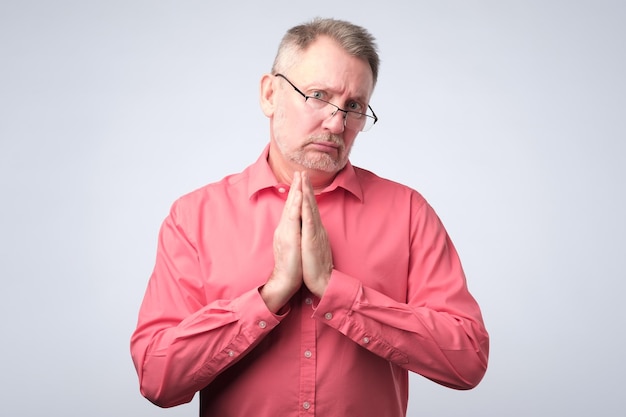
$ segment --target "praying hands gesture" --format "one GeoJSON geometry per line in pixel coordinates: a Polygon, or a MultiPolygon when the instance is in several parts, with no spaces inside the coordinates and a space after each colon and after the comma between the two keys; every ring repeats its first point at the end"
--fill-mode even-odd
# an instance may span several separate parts
{"type": "Polygon", "coordinates": [[[274,233],[273,248],[275,263],[273,271],[266,284],[262,287],[260,294],[271,311],[277,313],[301,287],[302,283],[316,296],[321,298],[327,286],[333,266],[331,249],[326,231],[323,226],[319,213],[312,185],[308,176],[305,172],[295,172],[285,206],[278,225],[274,233]]]}

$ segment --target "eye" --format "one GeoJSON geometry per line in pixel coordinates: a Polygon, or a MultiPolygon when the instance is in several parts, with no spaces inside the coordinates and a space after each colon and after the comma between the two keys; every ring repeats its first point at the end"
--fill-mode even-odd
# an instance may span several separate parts
{"type": "Polygon", "coordinates": [[[351,111],[362,113],[363,111],[364,106],[360,103],[355,101],[351,101],[353,102],[349,102],[347,106],[347,109],[351,111]]]}
{"type": "Polygon", "coordinates": [[[313,90],[310,94],[310,96],[316,99],[325,100],[326,95],[325,92],[317,90],[313,90]]]}

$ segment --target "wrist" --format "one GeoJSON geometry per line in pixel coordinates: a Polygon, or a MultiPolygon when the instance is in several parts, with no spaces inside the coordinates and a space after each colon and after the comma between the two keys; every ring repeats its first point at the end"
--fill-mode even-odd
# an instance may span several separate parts
{"type": "Polygon", "coordinates": [[[283,289],[277,287],[270,281],[269,281],[259,289],[259,293],[269,310],[274,314],[279,315],[286,310],[287,304],[295,291],[291,292],[288,292],[283,289]]]}

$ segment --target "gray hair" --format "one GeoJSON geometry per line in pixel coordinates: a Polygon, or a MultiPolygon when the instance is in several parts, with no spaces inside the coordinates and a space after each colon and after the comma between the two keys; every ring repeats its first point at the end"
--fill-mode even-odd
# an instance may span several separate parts
{"type": "Polygon", "coordinates": [[[280,44],[272,68],[272,73],[284,72],[297,62],[299,53],[305,51],[319,36],[327,36],[335,41],[349,54],[368,62],[372,72],[374,85],[376,85],[380,61],[374,37],[364,28],[343,20],[316,18],[311,21],[294,27],[287,31],[280,44]]]}

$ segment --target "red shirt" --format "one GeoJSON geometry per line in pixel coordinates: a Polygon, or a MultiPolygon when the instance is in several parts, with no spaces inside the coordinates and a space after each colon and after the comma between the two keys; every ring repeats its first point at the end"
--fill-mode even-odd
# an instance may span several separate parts
{"type": "Polygon", "coordinates": [[[405,417],[408,397],[408,371],[416,372],[441,384],[458,389],[472,388],[483,378],[487,365],[489,339],[477,304],[468,291],[462,267],[454,247],[439,218],[419,193],[405,186],[381,178],[348,163],[326,190],[317,196],[319,210],[332,247],[334,268],[328,288],[320,300],[303,287],[290,302],[284,315],[274,315],[268,310],[258,292],[273,270],[272,241],[290,186],[277,182],[267,163],[268,147],[255,164],[243,171],[178,198],[161,228],[156,262],[139,314],[138,324],[131,340],[131,351],[143,395],[163,408],[187,402],[200,390],[200,416],[226,417],[352,416],[365,417],[405,417]]]}

